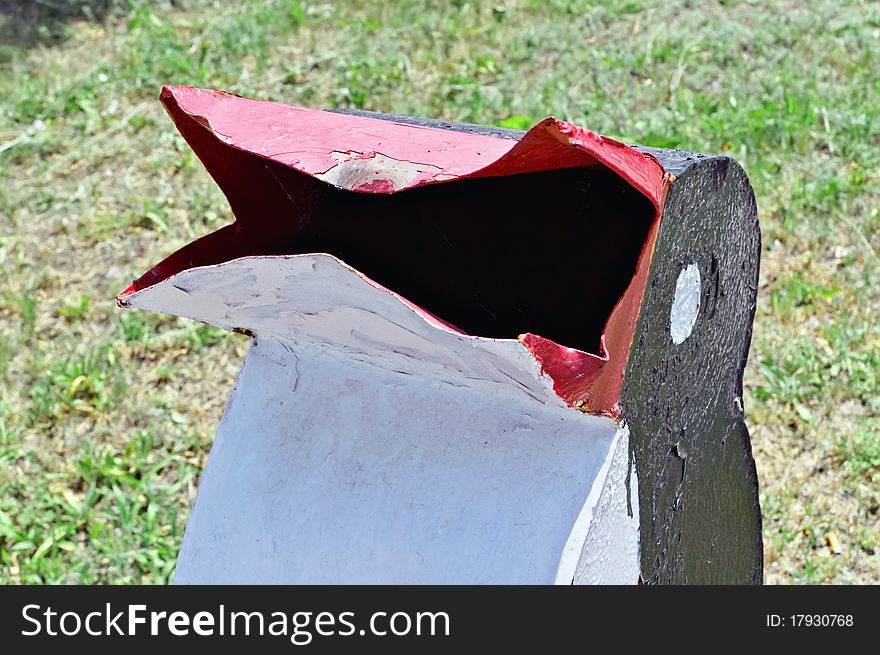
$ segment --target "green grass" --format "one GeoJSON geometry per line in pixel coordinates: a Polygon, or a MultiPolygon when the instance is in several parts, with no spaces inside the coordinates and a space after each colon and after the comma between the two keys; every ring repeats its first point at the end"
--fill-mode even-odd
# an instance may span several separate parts
{"type": "Polygon", "coordinates": [[[345,106],[517,127],[552,114],[609,135],[650,145],[729,153],[745,165],[757,193],[764,238],[760,299],[744,399],[761,481],[768,582],[880,582],[880,335],[876,318],[880,310],[880,5],[873,3],[799,2],[502,2],[400,3],[182,0],[171,2],[117,2],[103,22],[73,11],[32,30],[7,19],[0,30],[0,288],[0,582],[167,582],[201,468],[247,340],[169,317],[117,310],[112,297],[163,255],[231,220],[227,204],[159,107],[156,96],[162,83],[191,84],[314,107],[345,106]],[[830,551],[828,533],[838,536],[842,552],[830,551]]]}

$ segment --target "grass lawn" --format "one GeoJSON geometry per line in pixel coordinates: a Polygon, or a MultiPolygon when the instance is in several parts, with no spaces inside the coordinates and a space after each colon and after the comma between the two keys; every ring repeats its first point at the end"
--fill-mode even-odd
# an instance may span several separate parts
{"type": "MultiPolygon", "coordinates": [[[[115,308],[114,295],[161,257],[232,220],[224,199],[163,112],[156,98],[162,83],[191,84],[313,107],[355,107],[520,128],[550,114],[618,138],[650,145],[731,154],[744,165],[756,190],[764,238],[759,308],[746,381],[745,406],[761,482],[767,583],[880,582],[880,258],[880,4],[864,2],[610,2],[299,2],[139,1],[112,3],[106,16],[36,10],[30,16],[0,17],[0,419],[0,583],[164,583],[169,581],[201,467],[248,340],[181,319],[115,308]]],[[[57,6],[90,3],[57,0],[57,6]]]]}

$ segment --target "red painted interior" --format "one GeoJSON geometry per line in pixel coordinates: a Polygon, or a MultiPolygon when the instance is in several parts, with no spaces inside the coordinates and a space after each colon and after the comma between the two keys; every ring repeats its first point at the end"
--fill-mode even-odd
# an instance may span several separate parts
{"type": "MultiPolygon", "coordinates": [[[[527,333],[520,337],[564,400],[589,412],[617,416],[617,401],[643,295],[669,177],[656,160],[625,145],[552,117],[538,123],[518,141],[300,108],[189,87],[164,87],[160,97],[173,121],[228,198],[236,222],[195,241],[159,263],[120,294],[120,300],[188,268],[218,263],[246,255],[276,253],[280,244],[298,237],[325,196],[327,185],[312,179],[336,167],[342,157],[368,161],[375,154],[428,168],[402,181],[378,178],[349,190],[361,194],[384,194],[461,179],[490,178],[598,165],[612,171],[649,200],[656,210],[631,281],[607,319],[599,355],[563,346],[541,336],[527,333]]],[[[590,257],[590,246],[585,246],[584,257],[590,257]]],[[[613,242],[600,247],[614,249],[613,242]]]]}

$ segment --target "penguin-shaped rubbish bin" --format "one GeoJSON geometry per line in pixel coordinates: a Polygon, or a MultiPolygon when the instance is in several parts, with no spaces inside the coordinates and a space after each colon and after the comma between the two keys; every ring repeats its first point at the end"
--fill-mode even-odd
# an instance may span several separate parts
{"type": "Polygon", "coordinates": [[[164,87],[160,98],[179,130],[228,198],[235,222],[172,253],[117,296],[119,305],[167,312],[249,335],[252,342],[208,458],[178,559],[175,583],[754,583],[762,580],[762,544],[756,473],[743,417],[742,384],[756,302],[760,239],[754,195],[742,168],[730,158],[626,145],[560,120],[546,118],[526,132],[371,113],[312,110],[188,87],[164,87]]]}

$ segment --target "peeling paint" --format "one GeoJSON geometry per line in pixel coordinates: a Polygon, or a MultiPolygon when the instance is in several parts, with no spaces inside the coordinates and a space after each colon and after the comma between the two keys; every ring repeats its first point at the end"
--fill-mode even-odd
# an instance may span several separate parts
{"type": "MultiPolygon", "coordinates": [[[[316,174],[315,177],[340,188],[366,193],[391,193],[433,179],[442,174],[442,169],[428,164],[421,164],[397,159],[375,152],[364,154],[350,151],[346,152],[333,151],[329,155],[338,163],[323,173],[316,174]]],[[[443,179],[452,179],[451,175],[443,179]]]]}

